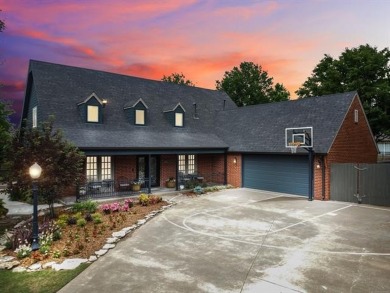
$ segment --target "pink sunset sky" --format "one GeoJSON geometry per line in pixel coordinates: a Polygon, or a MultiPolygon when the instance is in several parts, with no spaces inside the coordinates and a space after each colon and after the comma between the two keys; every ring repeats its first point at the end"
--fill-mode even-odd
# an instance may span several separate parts
{"type": "Polygon", "coordinates": [[[200,87],[215,89],[215,81],[222,79],[224,73],[244,61],[251,61],[262,66],[275,81],[284,84],[295,99],[295,92],[311,73],[325,53],[337,58],[347,47],[351,48],[367,43],[382,49],[390,46],[390,0],[259,0],[255,1],[243,0],[164,0],[160,1],[132,0],[0,0],[0,18],[6,23],[6,29],[0,35],[0,69],[1,97],[12,101],[16,114],[13,120],[17,121],[22,105],[29,59],[33,59],[160,80],[162,76],[177,72],[182,73],[200,87]]]}

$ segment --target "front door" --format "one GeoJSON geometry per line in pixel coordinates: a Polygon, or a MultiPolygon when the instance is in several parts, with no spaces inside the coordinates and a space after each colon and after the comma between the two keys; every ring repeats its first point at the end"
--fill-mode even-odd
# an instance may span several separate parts
{"type": "Polygon", "coordinates": [[[150,171],[149,168],[149,161],[148,163],[149,156],[138,156],[137,161],[137,175],[138,179],[147,181],[145,180],[151,179],[151,186],[153,187],[158,186],[160,185],[159,178],[159,156],[153,155],[151,156],[150,157],[150,171]]]}

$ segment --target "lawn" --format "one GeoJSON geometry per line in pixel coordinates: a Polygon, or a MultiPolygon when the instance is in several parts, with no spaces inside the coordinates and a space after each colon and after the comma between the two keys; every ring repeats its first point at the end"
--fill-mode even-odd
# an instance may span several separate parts
{"type": "Polygon", "coordinates": [[[37,292],[42,293],[53,293],[59,290],[89,266],[89,264],[81,264],[80,266],[73,270],[56,271],[52,270],[44,270],[36,272],[27,272],[15,273],[9,270],[0,270],[0,275],[1,293],[12,293],[16,292],[21,293],[33,293],[37,292]]]}

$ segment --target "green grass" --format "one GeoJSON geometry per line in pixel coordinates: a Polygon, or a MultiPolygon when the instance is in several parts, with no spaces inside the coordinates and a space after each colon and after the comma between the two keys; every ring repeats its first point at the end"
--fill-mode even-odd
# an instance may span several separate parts
{"type": "Polygon", "coordinates": [[[59,290],[89,266],[89,264],[82,264],[74,270],[64,270],[60,271],[48,270],[44,270],[36,272],[27,272],[15,273],[9,270],[0,270],[0,291],[3,293],[13,292],[24,293],[53,293],[59,290]]]}

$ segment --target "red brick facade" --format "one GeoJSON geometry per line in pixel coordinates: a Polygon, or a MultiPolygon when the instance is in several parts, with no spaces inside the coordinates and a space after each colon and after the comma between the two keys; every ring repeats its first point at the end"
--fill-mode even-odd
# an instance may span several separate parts
{"type": "Polygon", "coordinates": [[[242,185],[242,155],[238,153],[229,153],[227,156],[227,184],[229,184],[235,187],[241,187],[242,185]]]}
{"type": "Polygon", "coordinates": [[[124,177],[129,180],[133,180],[137,178],[137,172],[136,167],[137,157],[135,156],[113,156],[113,158],[114,177],[117,181],[120,177],[124,177]]]}
{"type": "MultiPolygon", "coordinates": [[[[355,97],[341,127],[338,132],[329,152],[324,159],[325,171],[325,199],[330,199],[330,168],[333,163],[377,163],[377,148],[370,129],[361,104],[359,99],[355,97]],[[358,116],[358,122],[355,124],[355,110],[357,110],[358,116]]],[[[317,162],[321,161],[317,155],[315,160],[314,193],[315,199],[322,199],[322,162],[319,170],[316,167],[317,162]]]]}
{"type": "Polygon", "coordinates": [[[165,181],[171,177],[176,178],[176,165],[177,155],[161,155],[160,158],[160,186],[165,187],[165,181]]]}
{"type": "Polygon", "coordinates": [[[224,175],[225,171],[224,162],[225,161],[224,154],[202,154],[197,156],[197,172],[199,175],[204,177],[205,182],[210,182],[218,184],[224,184],[224,175]]]}

